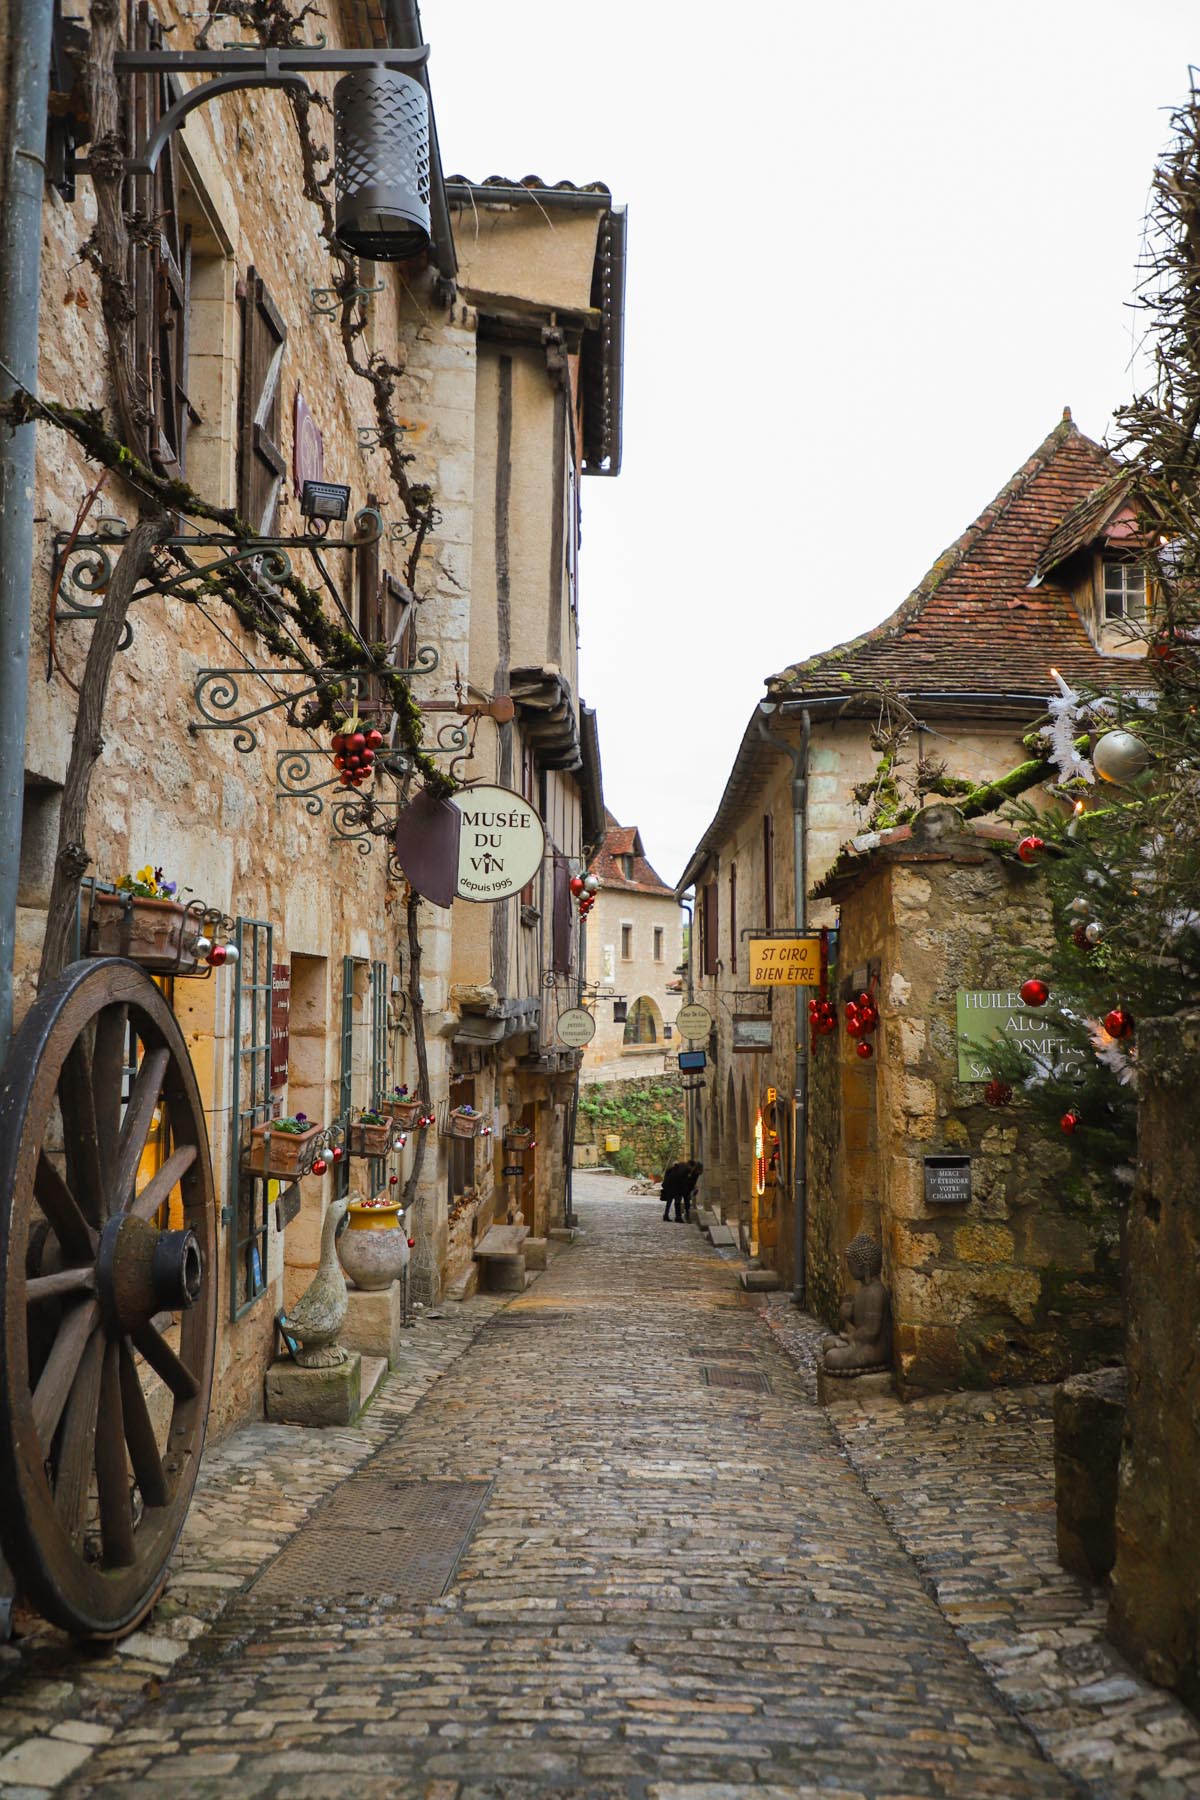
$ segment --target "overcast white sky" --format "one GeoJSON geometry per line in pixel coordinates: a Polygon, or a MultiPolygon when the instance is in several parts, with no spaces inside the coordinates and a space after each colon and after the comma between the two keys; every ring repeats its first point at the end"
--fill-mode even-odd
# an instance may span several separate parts
{"type": "Polygon", "coordinates": [[[540,0],[422,0],[446,171],[606,182],[629,211],[625,456],[620,479],[584,481],[580,689],[598,711],[607,803],[622,822],[640,824],[650,860],[673,882],[713,814],[746,722],[768,674],[869,627],[890,612],[1070,407],[1080,428],[1099,438],[1128,389],[1138,317],[1130,309],[1150,174],[1200,46],[1195,0],[761,0],[757,7],[614,0],[601,7],[540,0]]]}

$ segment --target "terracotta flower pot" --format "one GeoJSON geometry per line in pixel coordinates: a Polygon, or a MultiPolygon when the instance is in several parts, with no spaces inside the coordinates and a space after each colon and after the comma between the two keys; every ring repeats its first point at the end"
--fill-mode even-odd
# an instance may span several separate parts
{"type": "Polygon", "coordinates": [[[471,1138],[478,1135],[483,1123],[482,1115],[475,1113],[467,1114],[457,1110],[449,1112],[447,1126],[450,1135],[461,1138],[471,1138]]]}
{"type": "Polygon", "coordinates": [[[347,1147],[351,1155],[365,1156],[377,1158],[386,1155],[391,1146],[395,1127],[391,1121],[386,1119],[381,1123],[377,1124],[352,1121],[347,1134],[347,1147]]]}
{"type": "Polygon", "coordinates": [[[414,1128],[422,1115],[422,1102],[405,1098],[387,1100],[381,1103],[378,1110],[392,1120],[394,1124],[405,1130],[414,1128]]]}
{"type": "Polygon", "coordinates": [[[173,900],[134,897],[118,893],[97,892],[92,896],[87,949],[90,956],[123,956],[154,972],[180,972],[195,968],[196,960],[191,948],[199,932],[199,923],[195,921],[184,942],[189,916],[184,906],[173,900]]]}
{"type": "Polygon", "coordinates": [[[245,1166],[253,1173],[296,1179],[307,1171],[323,1128],[318,1124],[301,1133],[279,1132],[268,1122],[252,1128],[250,1146],[244,1158],[245,1166]]]}

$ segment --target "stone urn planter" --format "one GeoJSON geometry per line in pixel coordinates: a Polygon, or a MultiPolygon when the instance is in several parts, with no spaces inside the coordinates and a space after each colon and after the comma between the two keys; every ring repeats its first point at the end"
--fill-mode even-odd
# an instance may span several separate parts
{"type": "Polygon", "coordinates": [[[180,903],[174,900],[136,897],[119,892],[110,893],[97,892],[92,896],[87,941],[89,956],[123,956],[152,972],[186,973],[197,966],[193,947],[200,932],[200,921],[180,903]]]}
{"type": "Polygon", "coordinates": [[[402,1222],[403,1203],[381,1196],[374,1200],[351,1200],[348,1208],[349,1228],[338,1241],[337,1249],[342,1268],[357,1288],[368,1291],[385,1289],[402,1276],[408,1264],[410,1252],[406,1230],[402,1222]]]}
{"type": "Polygon", "coordinates": [[[281,1131],[274,1121],[268,1121],[253,1128],[250,1134],[250,1145],[243,1158],[244,1166],[252,1173],[295,1180],[307,1172],[316,1154],[317,1144],[322,1135],[323,1127],[315,1125],[302,1132],[281,1131]]]}

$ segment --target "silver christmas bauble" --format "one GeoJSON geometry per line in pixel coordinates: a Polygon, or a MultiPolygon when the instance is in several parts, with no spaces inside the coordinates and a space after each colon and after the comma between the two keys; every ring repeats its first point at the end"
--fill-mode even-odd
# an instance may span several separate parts
{"type": "Polygon", "coordinates": [[[1104,933],[1102,925],[1095,921],[1091,921],[1084,927],[1084,934],[1088,942],[1094,945],[1102,940],[1104,933]]]}
{"type": "Polygon", "coordinates": [[[1069,903],[1067,910],[1075,915],[1085,915],[1091,911],[1091,903],[1086,896],[1078,895],[1069,903]]]}
{"type": "Polygon", "coordinates": [[[1096,744],[1092,756],[1095,769],[1101,777],[1118,785],[1126,785],[1144,770],[1150,759],[1150,753],[1146,745],[1135,735],[1123,729],[1116,729],[1106,733],[1096,744]]]}
{"type": "Polygon", "coordinates": [[[599,878],[592,874],[588,874],[584,879],[583,885],[585,890],[588,894],[594,894],[599,890],[600,884],[599,878]]]}

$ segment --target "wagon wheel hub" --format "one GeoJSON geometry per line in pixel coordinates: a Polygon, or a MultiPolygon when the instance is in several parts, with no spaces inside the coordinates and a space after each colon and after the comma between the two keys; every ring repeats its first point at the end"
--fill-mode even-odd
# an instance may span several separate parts
{"type": "Polygon", "coordinates": [[[203,1262],[199,1243],[192,1229],[163,1231],[135,1217],[119,1216],[109,1220],[101,1235],[96,1267],[96,1292],[105,1329],[110,1338],[130,1334],[161,1312],[183,1310],[195,1304],[202,1292],[203,1262]]]}

